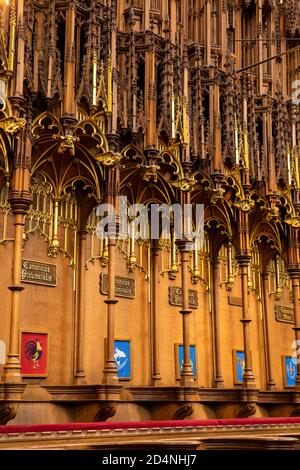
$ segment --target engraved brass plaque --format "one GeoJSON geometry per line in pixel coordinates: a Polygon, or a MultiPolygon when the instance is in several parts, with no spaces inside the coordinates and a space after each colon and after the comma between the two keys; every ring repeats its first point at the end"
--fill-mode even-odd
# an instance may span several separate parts
{"type": "MultiPolygon", "coordinates": [[[[135,298],[135,280],[133,279],[116,276],[115,279],[115,295],[119,297],[131,298],[135,298]]],[[[104,273],[100,273],[100,293],[104,295],[108,295],[108,275],[104,273]]]]}
{"type": "Polygon", "coordinates": [[[230,296],[228,296],[228,304],[234,306],[242,307],[243,305],[242,298],[230,296]]]}
{"type": "Polygon", "coordinates": [[[29,260],[22,260],[21,277],[21,282],[28,283],[37,284],[50,287],[57,287],[57,265],[49,264],[37,261],[29,260]]]}
{"type": "MultiPolygon", "coordinates": [[[[169,286],[169,301],[170,305],[181,307],[182,307],[182,288],[178,287],[169,286]]],[[[198,308],[198,291],[189,289],[189,308],[194,308],[194,309],[198,308]]]]}
{"type": "Polygon", "coordinates": [[[295,323],[294,314],[294,310],[292,307],[288,307],[277,305],[275,307],[275,317],[278,322],[293,323],[295,323]]]}

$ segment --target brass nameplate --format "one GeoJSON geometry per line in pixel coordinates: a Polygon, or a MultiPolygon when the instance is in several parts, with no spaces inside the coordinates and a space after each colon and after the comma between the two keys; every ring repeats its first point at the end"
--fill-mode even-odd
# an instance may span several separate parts
{"type": "Polygon", "coordinates": [[[28,283],[37,284],[46,286],[53,287],[57,286],[57,266],[52,264],[43,263],[38,261],[28,260],[22,260],[21,277],[21,282],[28,283]]]}
{"type": "Polygon", "coordinates": [[[276,319],[278,322],[295,323],[294,314],[294,309],[290,307],[286,307],[278,305],[276,305],[275,308],[275,315],[276,319]]]}
{"type": "MultiPolygon", "coordinates": [[[[181,307],[182,307],[182,288],[178,287],[169,286],[169,301],[170,305],[181,307]]],[[[198,308],[198,291],[189,289],[189,308],[198,308]]]]}
{"type": "MultiPolygon", "coordinates": [[[[115,295],[119,297],[131,298],[135,298],[135,280],[133,279],[116,276],[115,279],[115,295]]],[[[104,295],[108,295],[108,275],[104,273],[100,273],[100,293],[104,295]]]]}
{"type": "Polygon", "coordinates": [[[242,298],[230,296],[228,296],[228,304],[234,306],[242,307],[243,305],[242,298]]]}

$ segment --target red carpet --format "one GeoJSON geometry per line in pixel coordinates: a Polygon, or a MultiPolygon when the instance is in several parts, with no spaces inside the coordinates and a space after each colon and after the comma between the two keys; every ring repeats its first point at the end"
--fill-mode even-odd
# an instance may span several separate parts
{"type": "Polygon", "coordinates": [[[116,422],[94,423],[77,423],[55,424],[12,425],[0,426],[0,434],[13,433],[59,431],[82,430],[109,430],[118,429],[141,428],[181,427],[192,426],[223,426],[250,425],[293,424],[300,424],[300,417],[280,417],[276,418],[258,418],[236,419],[219,419],[197,420],[173,421],[156,421],[134,422],[116,422]]]}

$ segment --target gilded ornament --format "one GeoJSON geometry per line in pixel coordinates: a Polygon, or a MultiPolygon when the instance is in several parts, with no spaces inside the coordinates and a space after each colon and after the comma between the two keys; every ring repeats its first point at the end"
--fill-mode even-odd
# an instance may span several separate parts
{"type": "Polygon", "coordinates": [[[196,184],[197,183],[194,177],[189,177],[191,178],[183,178],[173,182],[172,183],[173,186],[184,192],[191,191],[196,184]]]}
{"type": "Polygon", "coordinates": [[[13,135],[15,135],[25,128],[26,122],[26,120],[22,118],[18,118],[11,116],[0,120],[0,129],[2,129],[7,133],[13,135]]]}
{"type": "Polygon", "coordinates": [[[244,212],[249,212],[255,205],[255,201],[247,199],[242,199],[244,200],[236,201],[234,204],[234,206],[244,212]]]}
{"type": "Polygon", "coordinates": [[[285,223],[293,227],[294,228],[300,228],[300,217],[298,216],[294,216],[296,217],[291,217],[284,220],[285,223]]]}
{"type": "Polygon", "coordinates": [[[109,151],[95,157],[95,160],[104,165],[105,166],[110,167],[115,165],[121,161],[122,155],[118,153],[114,153],[110,151],[109,151]]]}

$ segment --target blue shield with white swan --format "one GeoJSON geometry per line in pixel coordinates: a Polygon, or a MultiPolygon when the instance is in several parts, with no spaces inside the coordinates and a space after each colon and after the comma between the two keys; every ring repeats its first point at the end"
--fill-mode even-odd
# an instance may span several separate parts
{"type": "Polygon", "coordinates": [[[118,379],[130,379],[131,373],[131,368],[130,345],[130,341],[115,340],[114,345],[114,358],[118,373],[118,379]]]}

